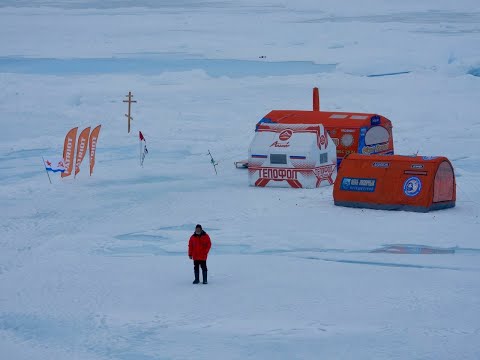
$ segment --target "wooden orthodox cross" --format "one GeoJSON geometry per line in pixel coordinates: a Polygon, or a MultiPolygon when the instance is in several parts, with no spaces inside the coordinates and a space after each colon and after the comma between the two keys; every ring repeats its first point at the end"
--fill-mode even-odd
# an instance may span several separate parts
{"type": "Polygon", "coordinates": [[[123,102],[128,103],[128,114],[125,114],[128,120],[128,133],[130,133],[130,123],[132,118],[131,115],[131,104],[137,102],[134,100],[132,100],[133,96],[133,94],[129,91],[128,95],[125,96],[129,99],[127,100],[123,100],[123,102]]]}

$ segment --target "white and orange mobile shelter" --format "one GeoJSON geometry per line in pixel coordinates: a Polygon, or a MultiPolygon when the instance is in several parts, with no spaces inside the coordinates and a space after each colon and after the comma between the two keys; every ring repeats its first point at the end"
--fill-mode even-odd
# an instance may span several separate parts
{"type": "Polygon", "coordinates": [[[353,153],[365,154],[367,155],[374,154],[393,155],[394,151],[392,127],[391,121],[382,115],[371,113],[341,112],[334,112],[320,111],[318,88],[313,88],[313,111],[293,110],[273,110],[268,113],[257,123],[257,127],[264,124],[278,124],[291,125],[296,124],[323,125],[336,145],[337,153],[338,165],[346,155],[353,153]]]}
{"type": "Polygon", "coordinates": [[[268,186],[302,188],[315,188],[334,184],[337,172],[336,146],[322,124],[260,124],[250,145],[248,161],[249,185],[263,187],[268,186]]]}
{"type": "Polygon", "coordinates": [[[338,171],[337,180],[334,187],[333,195],[335,205],[341,206],[393,210],[402,210],[423,212],[454,207],[456,199],[456,185],[454,171],[450,162],[446,157],[402,156],[398,155],[388,156],[351,154],[343,160],[338,171]]]}

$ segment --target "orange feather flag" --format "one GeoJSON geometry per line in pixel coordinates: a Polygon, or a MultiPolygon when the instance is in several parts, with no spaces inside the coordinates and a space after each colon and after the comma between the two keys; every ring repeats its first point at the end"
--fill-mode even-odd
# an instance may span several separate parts
{"type": "Polygon", "coordinates": [[[90,176],[92,175],[94,166],[95,164],[95,158],[96,146],[101,126],[102,125],[98,125],[97,127],[93,129],[90,135],[89,143],[90,163],[90,176]]]}
{"type": "Polygon", "coordinates": [[[61,175],[62,178],[71,175],[73,169],[74,155],[76,141],[76,137],[78,129],[78,126],[70,130],[67,134],[65,138],[64,145],[63,155],[65,170],[61,175]]]}
{"type": "Polygon", "coordinates": [[[77,149],[75,167],[75,177],[80,171],[80,165],[82,162],[87,151],[88,142],[89,142],[90,127],[86,127],[80,134],[77,144],[77,149]]]}

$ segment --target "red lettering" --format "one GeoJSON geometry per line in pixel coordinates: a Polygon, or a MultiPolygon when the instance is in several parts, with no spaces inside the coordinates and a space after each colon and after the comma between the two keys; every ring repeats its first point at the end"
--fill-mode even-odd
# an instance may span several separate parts
{"type": "Polygon", "coordinates": [[[260,168],[262,169],[259,170],[260,174],[260,178],[265,179],[278,181],[285,180],[297,180],[297,170],[285,169],[260,168]]]}

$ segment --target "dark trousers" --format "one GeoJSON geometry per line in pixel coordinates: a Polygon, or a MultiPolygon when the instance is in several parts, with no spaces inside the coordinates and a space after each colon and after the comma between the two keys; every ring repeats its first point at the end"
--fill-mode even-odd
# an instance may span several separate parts
{"type": "Polygon", "coordinates": [[[202,269],[202,273],[203,279],[205,282],[207,279],[207,271],[208,271],[207,267],[206,260],[194,260],[194,269],[195,279],[198,280],[199,280],[199,267],[203,268],[202,269]]]}

